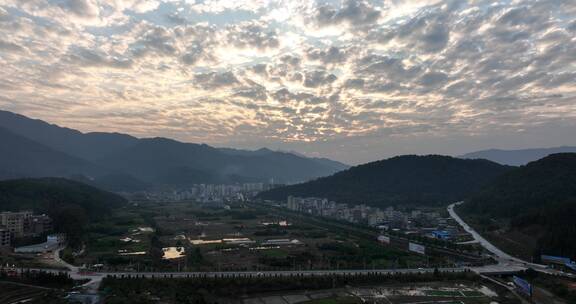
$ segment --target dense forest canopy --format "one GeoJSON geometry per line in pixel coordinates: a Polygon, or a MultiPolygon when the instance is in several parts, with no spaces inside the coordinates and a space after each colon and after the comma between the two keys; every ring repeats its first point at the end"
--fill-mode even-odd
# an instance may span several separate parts
{"type": "Polygon", "coordinates": [[[576,153],[562,153],[551,155],[542,159],[528,164],[501,176],[474,195],[462,207],[462,211],[469,214],[482,215],[488,217],[510,219],[513,228],[521,229],[533,225],[543,226],[543,234],[539,240],[539,248],[546,253],[576,257],[576,153]]]}
{"type": "Polygon", "coordinates": [[[467,195],[477,190],[484,184],[512,168],[484,160],[469,160],[459,159],[447,156],[431,155],[426,156],[406,155],[356,166],[328,177],[320,178],[310,182],[278,188],[262,193],[259,197],[263,199],[278,200],[285,200],[288,195],[325,197],[340,202],[358,204],[363,203],[378,206],[405,204],[423,205],[436,204],[444,204],[464,199],[467,195]]]}
{"type": "Polygon", "coordinates": [[[69,240],[73,243],[78,242],[81,237],[84,228],[89,222],[103,218],[110,213],[112,209],[123,206],[126,202],[122,197],[81,183],[59,178],[41,178],[37,179],[24,179],[0,181],[0,211],[13,211],[32,210],[37,213],[46,213],[54,220],[55,231],[67,233],[69,240]]]}

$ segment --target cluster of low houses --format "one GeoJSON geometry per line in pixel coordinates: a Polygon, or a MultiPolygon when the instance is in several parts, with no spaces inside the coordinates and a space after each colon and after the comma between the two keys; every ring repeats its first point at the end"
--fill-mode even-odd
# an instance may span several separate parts
{"type": "Polygon", "coordinates": [[[42,214],[35,214],[31,211],[20,211],[16,212],[4,211],[0,213],[0,250],[13,250],[17,253],[42,253],[54,250],[62,245],[66,240],[65,235],[53,233],[53,221],[48,215],[42,214]],[[46,235],[46,241],[40,244],[36,244],[27,246],[13,248],[14,239],[32,237],[37,237],[46,235]]]}

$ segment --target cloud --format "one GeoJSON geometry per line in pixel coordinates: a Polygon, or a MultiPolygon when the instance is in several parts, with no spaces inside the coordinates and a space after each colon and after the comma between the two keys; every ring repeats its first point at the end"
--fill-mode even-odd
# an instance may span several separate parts
{"type": "Polygon", "coordinates": [[[395,34],[397,39],[410,47],[414,47],[423,52],[429,53],[440,51],[446,47],[450,37],[450,29],[448,24],[449,20],[449,12],[441,11],[433,11],[412,19],[398,28],[395,34]]]}
{"type": "Polygon", "coordinates": [[[127,69],[132,67],[133,63],[132,59],[127,59],[111,56],[105,54],[101,54],[95,51],[88,49],[83,48],[74,51],[70,56],[70,60],[74,63],[82,66],[89,67],[106,67],[122,69],[127,69]]]}
{"type": "Polygon", "coordinates": [[[445,73],[439,72],[431,72],[424,74],[420,79],[420,84],[426,87],[435,87],[446,82],[448,78],[448,77],[445,73]]]}
{"type": "Polygon", "coordinates": [[[234,1],[224,0],[206,0],[204,1],[197,1],[190,5],[190,9],[198,13],[203,13],[220,14],[229,11],[242,11],[255,12],[264,8],[267,6],[269,1],[263,0],[238,0],[234,1]]]}
{"type": "Polygon", "coordinates": [[[24,48],[18,44],[6,41],[0,40],[0,50],[1,50],[9,52],[23,52],[24,50],[24,48]]]}
{"type": "Polygon", "coordinates": [[[141,39],[136,42],[133,46],[133,51],[138,55],[144,55],[149,52],[152,52],[157,54],[170,56],[176,53],[175,41],[169,30],[168,30],[163,27],[157,26],[148,29],[144,32],[141,39]]]}
{"type": "Polygon", "coordinates": [[[316,88],[320,86],[333,83],[337,78],[335,75],[322,70],[316,70],[312,71],[309,71],[305,72],[303,85],[306,87],[312,88],[316,88]]]}
{"type": "Polygon", "coordinates": [[[122,11],[123,10],[128,10],[133,11],[139,13],[145,13],[157,9],[161,2],[154,0],[124,0],[122,1],[115,1],[116,6],[116,10],[122,11]]]}
{"type": "Polygon", "coordinates": [[[344,85],[344,87],[354,89],[356,89],[364,87],[365,83],[365,80],[360,78],[354,78],[350,79],[347,79],[344,85]]]}
{"type": "Polygon", "coordinates": [[[231,72],[218,73],[216,72],[211,72],[209,73],[201,73],[194,75],[193,80],[196,85],[204,89],[214,89],[218,88],[227,87],[239,83],[239,81],[235,75],[231,72]]]}
{"type": "Polygon", "coordinates": [[[285,88],[278,90],[272,94],[272,97],[277,100],[284,104],[289,103],[298,103],[303,102],[309,105],[316,105],[329,102],[331,97],[322,96],[318,96],[310,93],[300,92],[293,92],[285,88]]]}
{"type": "Polygon", "coordinates": [[[319,61],[325,64],[336,63],[341,63],[347,60],[350,55],[354,50],[335,46],[332,46],[326,49],[310,48],[306,51],[306,55],[309,60],[319,61]]]}
{"type": "Polygon", "coordinates": [[[397,85],[401,84],[408,81],[411,81],[421,73],[423,68],[418,65],[407,66],[403,58],[396,58],[385,55],[369,54],[359,58],[355,62],[354,67],[356,75],[361,75],[366,79],[370,79],[373,86],[383,81],[387,83],[392,82],[397,85]]]}
{"type": "Polygon", "coordinates": [[[67,10],[80,17],[91,18],[97,18],[100,14],[100,8],[96,2],[91,0],[68,0],[60,3],[61,7],[67,10]]]}
{"type": "Polygon", "coordinates": [[[196,63],[204,57],[205,53],[204,48],[200,45],[192,45],[187,48],[184,55],[181,56],[181,60],[184,64],[188,65],[192,65],[196,63]]]}
{"type": "Polygon", "coordinates": [[[247,98],[248,99],[256,101],[265,101],[267,98],[267,93],[265,89],[265,88],[261,87],[253,88],[249,88],[237,90],[234,96],[247,98]]]}
{"type": "Polygon", "coordinates": [[[328,4],[319,5],[315,9],[313,17],[318,26],[327,26],[345,23],[352,26],[363,26],[377,22],[381,15],[380,10],[371,5],[369,2],[362,0],[345,0],[339,8],[336,8],[328,4]]]}
{"type": "Polygon", "coordinates": [[[377,142],[406,137],[405,146],[411,139],[489,135],[495,132],[518,132],[561,121],[566,127],[575,126],[576,110],[574,80],[576,76],[576,6],[573,1],[407,1],[353,0],[312,2],[308,1],[189,1],[5,0],[0,6],[0,106],[87,131],[121,131],[143,136],[166,135],[184,140],[214,143],[289,144],[301,147],[342,147],[342,153],[353,151],[355,142],[374,148],[377,142]]]}
{"type": "Polygon", "coordinates": [[[239,48],[254,48],[262,50],[272,48],[276,48],[280,45],[278,36],[275,30],[260,22],[245,22],[237,25],[232,25],[227,28],[227,42],[239,48]]]}

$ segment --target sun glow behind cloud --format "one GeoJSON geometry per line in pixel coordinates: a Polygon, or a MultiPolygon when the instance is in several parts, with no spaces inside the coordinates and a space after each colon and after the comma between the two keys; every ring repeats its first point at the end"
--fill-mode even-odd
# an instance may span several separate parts
{"type": "Polygon", "coordinates": [[[141,136],[171,136],[182,140],[241,146],[299,144],[314,153],[307,143],[340,143],[352,138],[384,142],[393,138],[419,138],[433,136],[490,134],[496,125],[512,133],[547,124],[561,122],[574,127],[576,79],[576,6],[573,1],[378,1],[356,0],[330,1],[161,1],[33,0],[29,1],[3,0],[0,7],[0,107],[87,131],[119,131],[141,136]]]}

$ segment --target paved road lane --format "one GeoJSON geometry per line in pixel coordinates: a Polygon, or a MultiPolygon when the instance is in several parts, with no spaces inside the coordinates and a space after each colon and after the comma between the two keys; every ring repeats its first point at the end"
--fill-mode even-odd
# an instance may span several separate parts
{"type": "Polygon", "coordinates": [[[557,275],[574,278],[576,276],[572,274],[548,268],[544,265],[529,262],[510,255],[506,253],[491,243],[483,237],[471,227],[455,212],[454,207],[464,203],[462,202],[459,202],[451,204],[446,208],[452,218],[462,226],[466,231],[472,235],[474,239],[484,247],[488,251],[493,254],[493,256],[501,267],[506,268],[507,265],[510,269],[522,267],[530,267],[541,272],[553,275],[557,275]]]}

